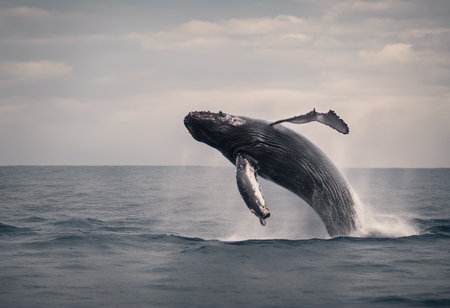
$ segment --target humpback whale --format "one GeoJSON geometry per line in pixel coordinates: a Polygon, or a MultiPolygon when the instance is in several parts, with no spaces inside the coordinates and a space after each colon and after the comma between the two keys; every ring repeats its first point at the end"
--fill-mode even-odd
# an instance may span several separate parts
{"type": "Polygon", "coordinates": [[[259,219],[263,227],[270,214],[258,181],[258,176],[271,181],[289,190],[309,204],[322,220],[330,237],[350,235],[356,228],[356,218],[355,205],[349,185],[338,169],[324,153],[308,139],[280,124],[286,122],[300,124],[315,121],[325,124],[343,134],[349,134],[349,128],[345,122],[331,110],[327,113],[320,113],[314,110],[306,114],[272,122],[227,114],[223,112],[214,113],[207,111],[197,111],[189,112],[184,119],[184,123],[193,138],[219,150],[230,162],[236,166],[236,178],[238,189],[247,206],[259,219]]]}

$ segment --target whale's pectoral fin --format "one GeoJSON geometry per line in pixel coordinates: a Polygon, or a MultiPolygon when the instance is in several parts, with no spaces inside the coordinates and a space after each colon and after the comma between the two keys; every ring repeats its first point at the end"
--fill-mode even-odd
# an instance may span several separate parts
{"type": "Polygon", "coordinates": [[[327,113],[322,113],[316,112],[314,108],[313,111],[306,114],[282,120],[277,121],[270,124],[271,126],[277,124],[284,122],[289,122],[298,124],[307,123],[314,121],[317,121],[331,127],[336,130],[344,134],[349,134],[349,129],[346,123],[332,110],[327,113]]]}
{"type": "Polygon", "coordinates": [[[262,192],[261,188],[257,179],[255,165],[247,158],[244,155],[238,154],[236,161],[236,166],[237,170],[236,174],[236,178],[239,191],[247,206],[260,220],[261,225],[265,226],[265,219],[269,217],[270,213],[266,205],[262,192]]]}

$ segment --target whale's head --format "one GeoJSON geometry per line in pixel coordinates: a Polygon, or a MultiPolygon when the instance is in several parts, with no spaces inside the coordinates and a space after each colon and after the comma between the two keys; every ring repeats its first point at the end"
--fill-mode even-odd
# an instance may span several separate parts
{"type": "Polygon", "coordinates": [[[189,113],[184,119],[184,124],[193,137],[196,140],[207,144],[221,151],[225,156],[229,157],[233,154],[233,149],[236,145],[239,136],[245,128],[247,120],[241,117],[228,114],[222,112],[214,113],[207,111],[195,111],[189,113]]]}

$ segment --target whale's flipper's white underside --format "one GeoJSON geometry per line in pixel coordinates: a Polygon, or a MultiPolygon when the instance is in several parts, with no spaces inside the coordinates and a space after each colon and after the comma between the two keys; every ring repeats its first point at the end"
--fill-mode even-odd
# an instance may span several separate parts
{"type": "Polygon", "coordinates": [[[315,108],[314,110],[306,114],[289,118],[282,120],[277,121],[270,124],[272,126],[284,122],[288,122],[298,124],[308,123],[314,121],[319,122],[331,127],[336,130],[344,134],[349,134],[349,129],[346,123],[332,110],[327,113],[320,113],[315,111],[315,108]]]}
{"type": "Polygon", "coordinates": [[[260,223],[264,226],[266,224],[265,219],[271,215],[266,205],[262,192],[260,185],[257,179],[255,168],[245,156],[238,154],[236,160],[236,175],[237,185],[240,193],[250,211],[256,215],[260,219],[260,223]]]}

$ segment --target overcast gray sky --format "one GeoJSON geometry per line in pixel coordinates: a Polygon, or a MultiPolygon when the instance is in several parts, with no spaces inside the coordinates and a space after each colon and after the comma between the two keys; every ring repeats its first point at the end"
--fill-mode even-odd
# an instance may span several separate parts
{"type": "Polygon", "coordinates": [[[320,124],[286,125],[307,137],[322,148],[341,167],[450,167],[450,1],[399,1],[393,0],[371,1],[354,0],[242,1],[97,1],[1,0],[0,8],[0,165],[23,164],[228,165],[217,151],[195,141],[183,126],[183,115],[192,110],[209,110],[274,120],[308,112],[314,107],[323,112],[333,109],[349,124],[351,134],[344,136],[320,124]]]}

